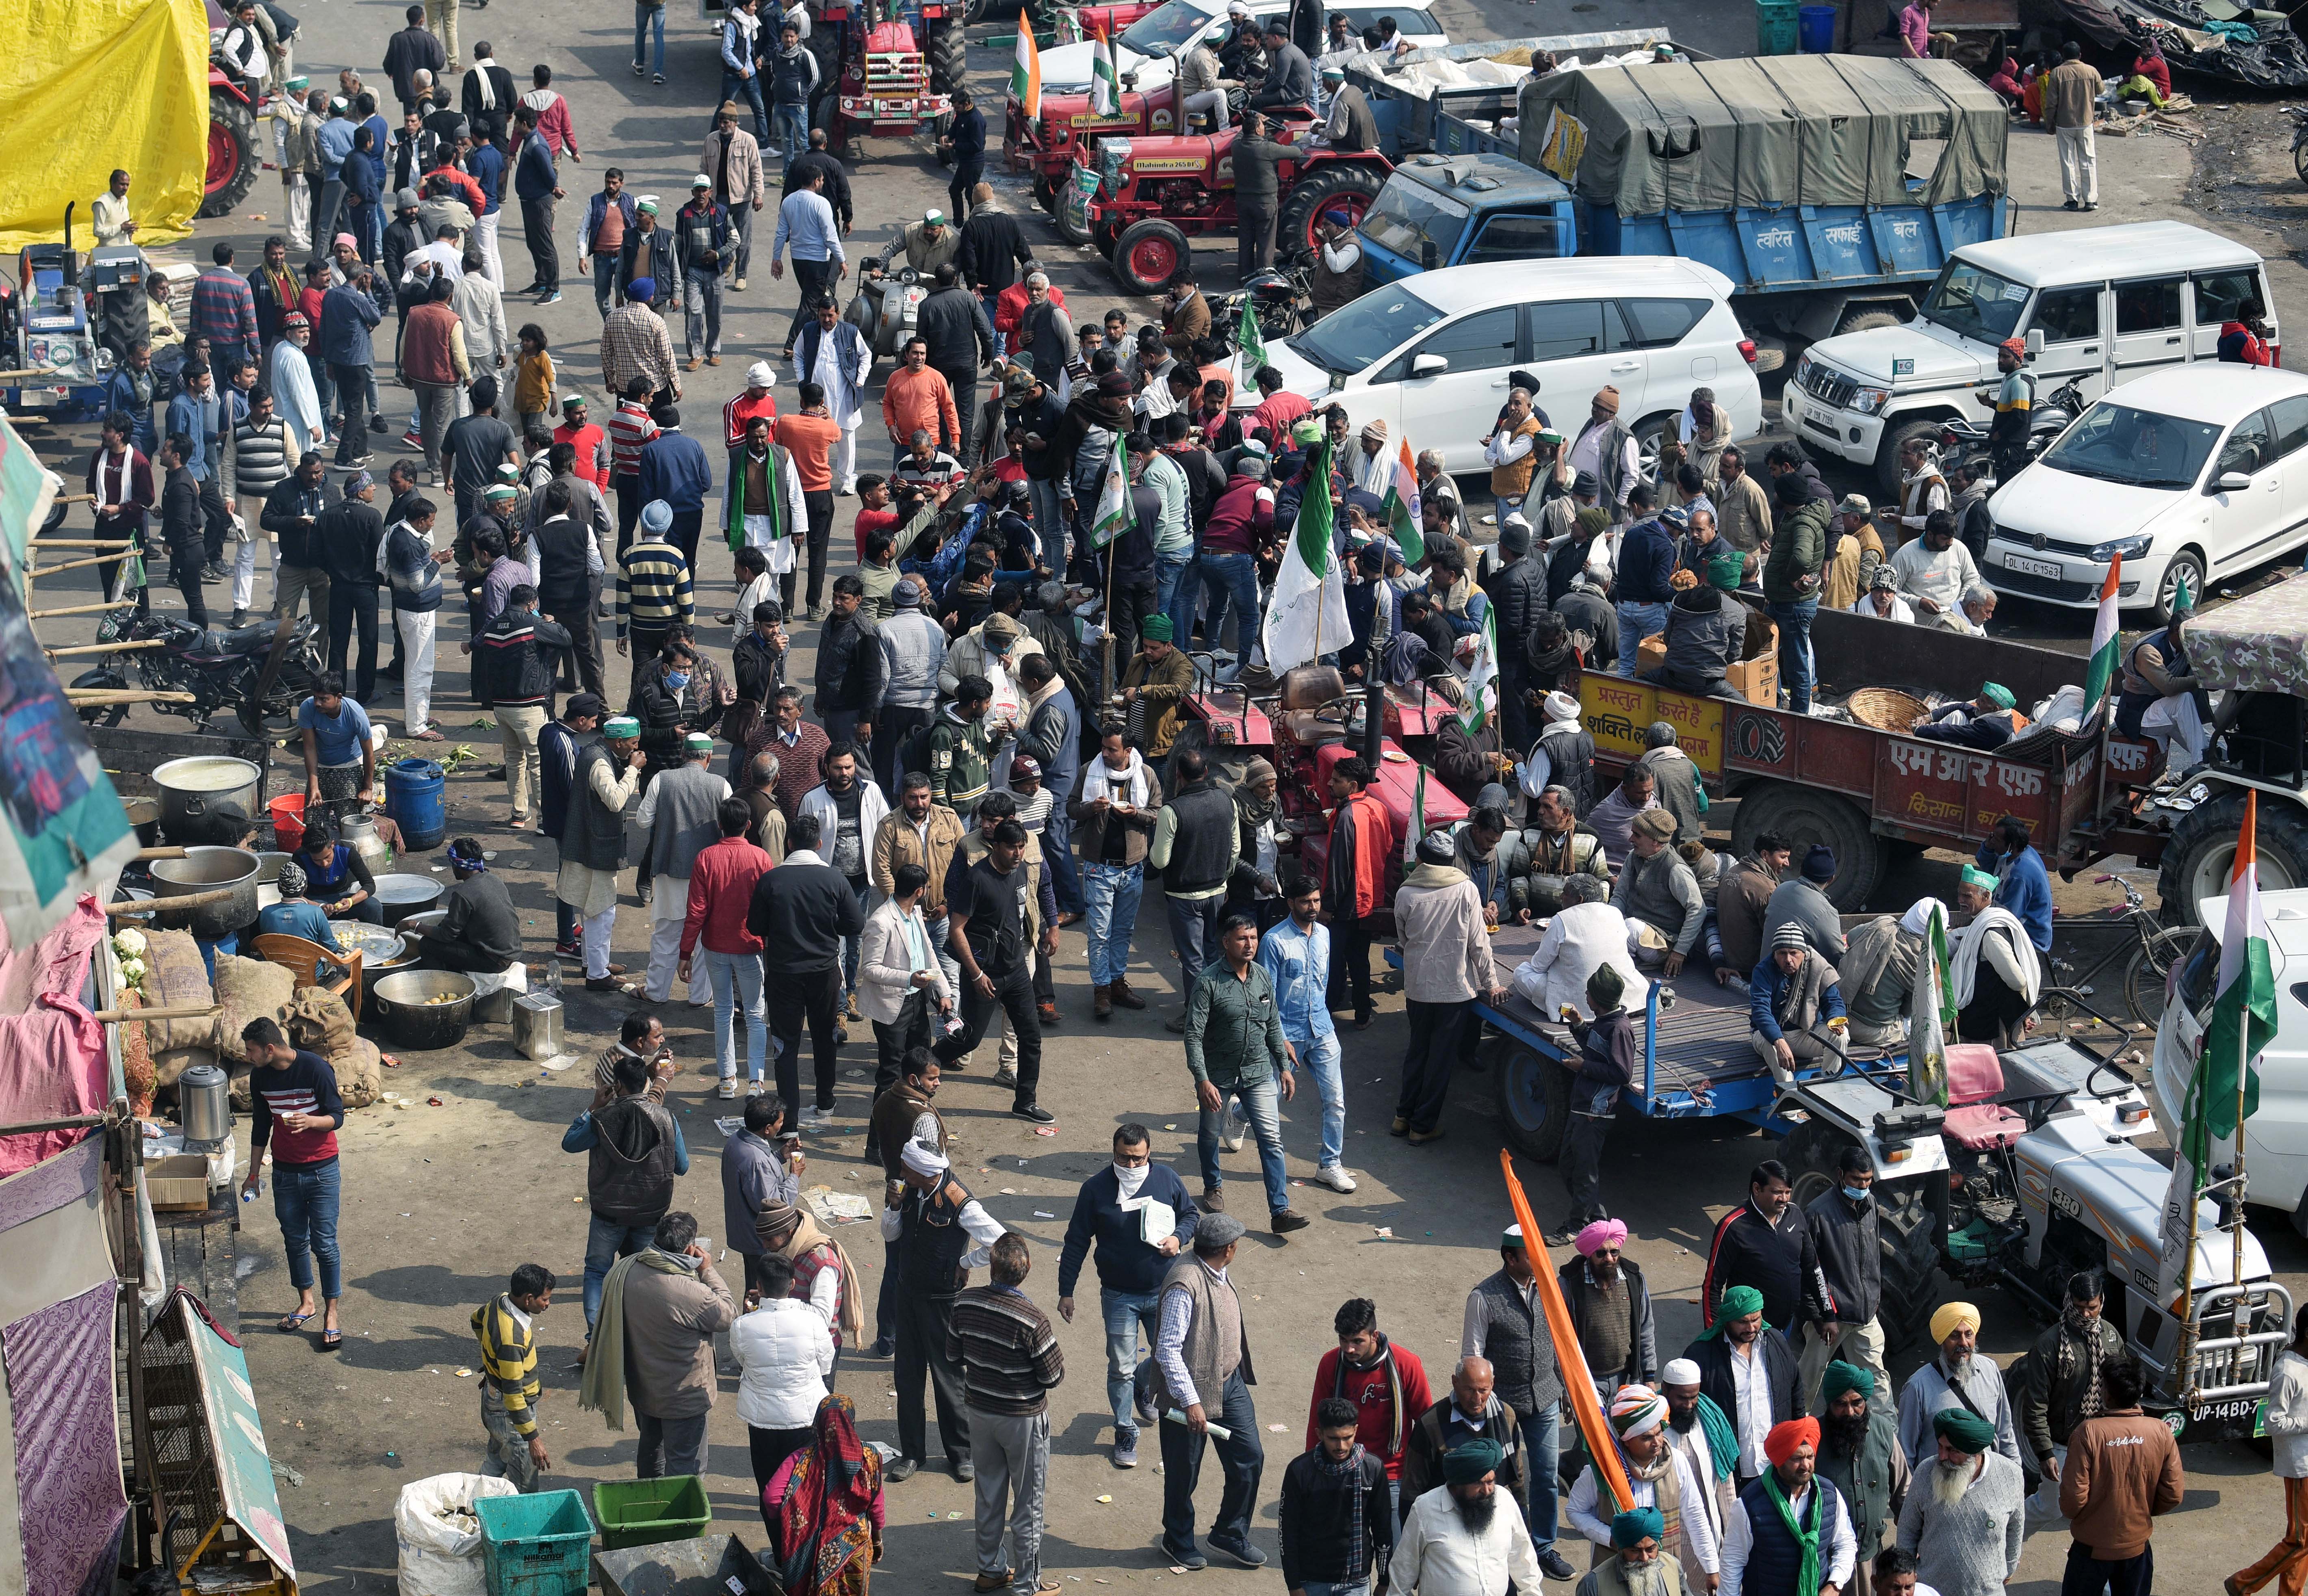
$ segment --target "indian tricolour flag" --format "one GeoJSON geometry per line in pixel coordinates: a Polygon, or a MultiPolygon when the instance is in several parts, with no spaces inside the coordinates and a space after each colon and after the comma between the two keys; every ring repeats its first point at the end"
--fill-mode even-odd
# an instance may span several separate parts
{"type": "Polygon", "coordinates": [[[2122,557],[2119,553],[2113,560],[2098,598],[2085,688],[2087,708],[2099,705],[2115,682],[2120,653],[2119,596],[2122,557]]]}
{"type": "Polygon", "coordinates": [[[1104,548],[1132,524],[1133,512],[1131,502],[1124,435],[1118,431],[1114,433],[1112,446],[1092,522],[1091,541],[1093,547],[1104,548]]]}
{"type": "Polygon", "coordinates": [[[1109,24],[1099,24],[1093,49],[1092,80],[1090,86],[1090,109],[1094,115],[1104,116],[1115,115],[1119,108],[1119,87],[1116,55],[1109,24]]]}
{"type": "Polygon", "coordinates": [[[1021,14],[1016,35],[1015,56],[1011,79],[1011,97],[1019,106],[1025,119],[1029,122],[1038,119],[1041,94],[1041,70],[1038,46],[1029,20],[1021,14]]]}
{"type": "MultiPolygon", "coordinates": [[[[1344,648],[1352,632],[1345,602],[1344,577],[1336,554],[1331,503],[1328,493],[1313,493],[1302,496],[1292,535],[1285,545],[1264,618],[1262,640],[1268,666],[1278,677],[1287,670],[1315,662],[1322,652],[1344,648]]],[[[1327,479],[1331,446],[1327,429],[1312,448],[1307,465],[1308,481],[1320,482],[1327,479]]],[[[1245,311],[1244,321],[1255,321],[1245,311]]]]}
{"type": "Polygon", "coordinates": [[[1421,502],[1414,456],[1407,433],[1399,442],[1397,459],[1392,466],[1382,510],[1389,534],[1400,549],[1405,565],[1413,565],[1424,556],[1421,502]]]}
{"type": "Polygon", "coordinates": [[[2258,895],[2256,865],[2256,793],[2246,788],[2246,805],[2229,883],[2216,994],[2185,1103],[2183,1125],[2163,1216],[2159,1299],[2169,1304],[2192,1287],[2190,1263],[2199,1185],[2214,1157],[2213,1143],[2233,1137],[2241,1144],[2243,1123],[2258,1107],[2259,1082],[2252,1063],[2275,1034],[2275,986],[2269,934],[2258,895]]]}

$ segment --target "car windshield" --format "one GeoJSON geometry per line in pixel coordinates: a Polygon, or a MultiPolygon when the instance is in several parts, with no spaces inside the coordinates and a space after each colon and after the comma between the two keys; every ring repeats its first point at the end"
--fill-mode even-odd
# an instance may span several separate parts
{"type": "Polygon", "coordinates": [[[1213,13],[1188,0],[1170,0],[1125,29],[1119,36],[1119,44],[1142,56],[1167,56],[1184,47],[1212,21],[1213,13]]]}
{"type": "Polygon", "coordinates": [[[1365,216],[1360,231],[1374,244],[1415,264],[1425,265],[1422,245],[1430,241],[1434,246],[1434,264],[1449,264],[1470,212],[1469,207],[1397,171],[1388,180],[1365,216]]]}
{"type": "Polygon", "coordinates": [[[2195,484],[2223,430],[2219,425],[2167,416],[2103,401],[2093,406],[2043,457],[2045,466],[2072,475],[2144,488],[2183,490],[2195,484]]]}
{"type": "Polygon", "coordinates": [[[1362,372],[1441,319],[1443,313],[1398,283],[1377,288],[1326,316],[1311,328],[1289,339],[1287,348],[1335,376],[1348,376],[1362,372]]]}
{"type": "Polygon", "coordinates": [[[2012,335],[2029,296],[2029,289],[1958,257],[1945,263],[1927,296],[1920,315],[1965,337],[1995,344],[2012,335]]]}

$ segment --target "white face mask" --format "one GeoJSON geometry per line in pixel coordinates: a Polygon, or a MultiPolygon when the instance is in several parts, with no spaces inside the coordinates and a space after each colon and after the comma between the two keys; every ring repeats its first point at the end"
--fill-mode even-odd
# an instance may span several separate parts
{"type": "Polygon", "coordinates": [[[1112,1166],[1117,1178],[1120,1197],[1124,1200],[1131,1200],[1136,1197],[1149,1173],[1151,1164],[1143,1164],[1133,1167],[1126,1167],[1117,1163],[1112,1166]]]}

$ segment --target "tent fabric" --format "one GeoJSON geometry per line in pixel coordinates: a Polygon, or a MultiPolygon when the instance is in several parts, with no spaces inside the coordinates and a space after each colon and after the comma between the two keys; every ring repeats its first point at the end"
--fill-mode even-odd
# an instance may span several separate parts
{"type": "MultiPolygon", "coordinates": [[[[108,1102],[109,1063],[104,1028],[77,998],[86,986],[92,952],[105,935],[106,919],[93,898],[84,898],[66,920],[29,949],[0,955],[0,1124],[93,1114],[108,1102]]],[[[13,1175],[91,1136],[88,1130],[65,1130],[0,1138],[0,1177],[13,1175]]]]}
{"type": "Polygon", "coordinates": [[[65,206],[77,201],[75,247],[90,248],[89,208],[116,167],[131,170],[140,246],[185,238],[203,196],[208,133],[208,21],[202,0],[25,0],[13,26],[11,48],[0,54],[0,169],[11,176],[0,188],[0,247],[10,253],[31,243],[61,241],[65,206]]]}
{"type": "Polygon", "coordinates": [[[111,1281],[10,1323],[0,1333],[8,1388],[25,1581],[28,1591],[63,1596],[99,1596],[112,1589],[119,1531],[127,1509],[122,1485],[112,1348],[116,1287],[111,1281]]]}
{"type": "Polygon", "coordinates": [[[2007,115],[1999,98],[1951,61],[1800,55],[1560,73],[1528,84],[1519,107],[1525,163],[1537,165],[1552,109],[1577,117],[1586,133],[1574,185],[1582,199],[1630,217],[1753,207],[1940,204],[2004,191],[2007,115]],[[1908,188],[1904,175],[1913,141],[1946,140],[1946,150],[1919,194],[1908,188]]]}

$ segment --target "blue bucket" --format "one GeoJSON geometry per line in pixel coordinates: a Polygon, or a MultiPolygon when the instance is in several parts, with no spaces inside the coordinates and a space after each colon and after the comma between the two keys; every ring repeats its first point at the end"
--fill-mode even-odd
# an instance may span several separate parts
{"type": "Polygon", "coordinates": [[[1829,54],[1833,52],[1838,8],[1833,5],[1804,5],[1799,8],[1798,20],[1799,48],[1802,53],[1829,54]]]}
{"type": "Polygon", "coordinates": [[[438,846],[445,836],[444,774],[440,763],[408,757],[389,767],[385,774],[385,811],[400,828],[406,849],[422,852],[438,846]]]}

